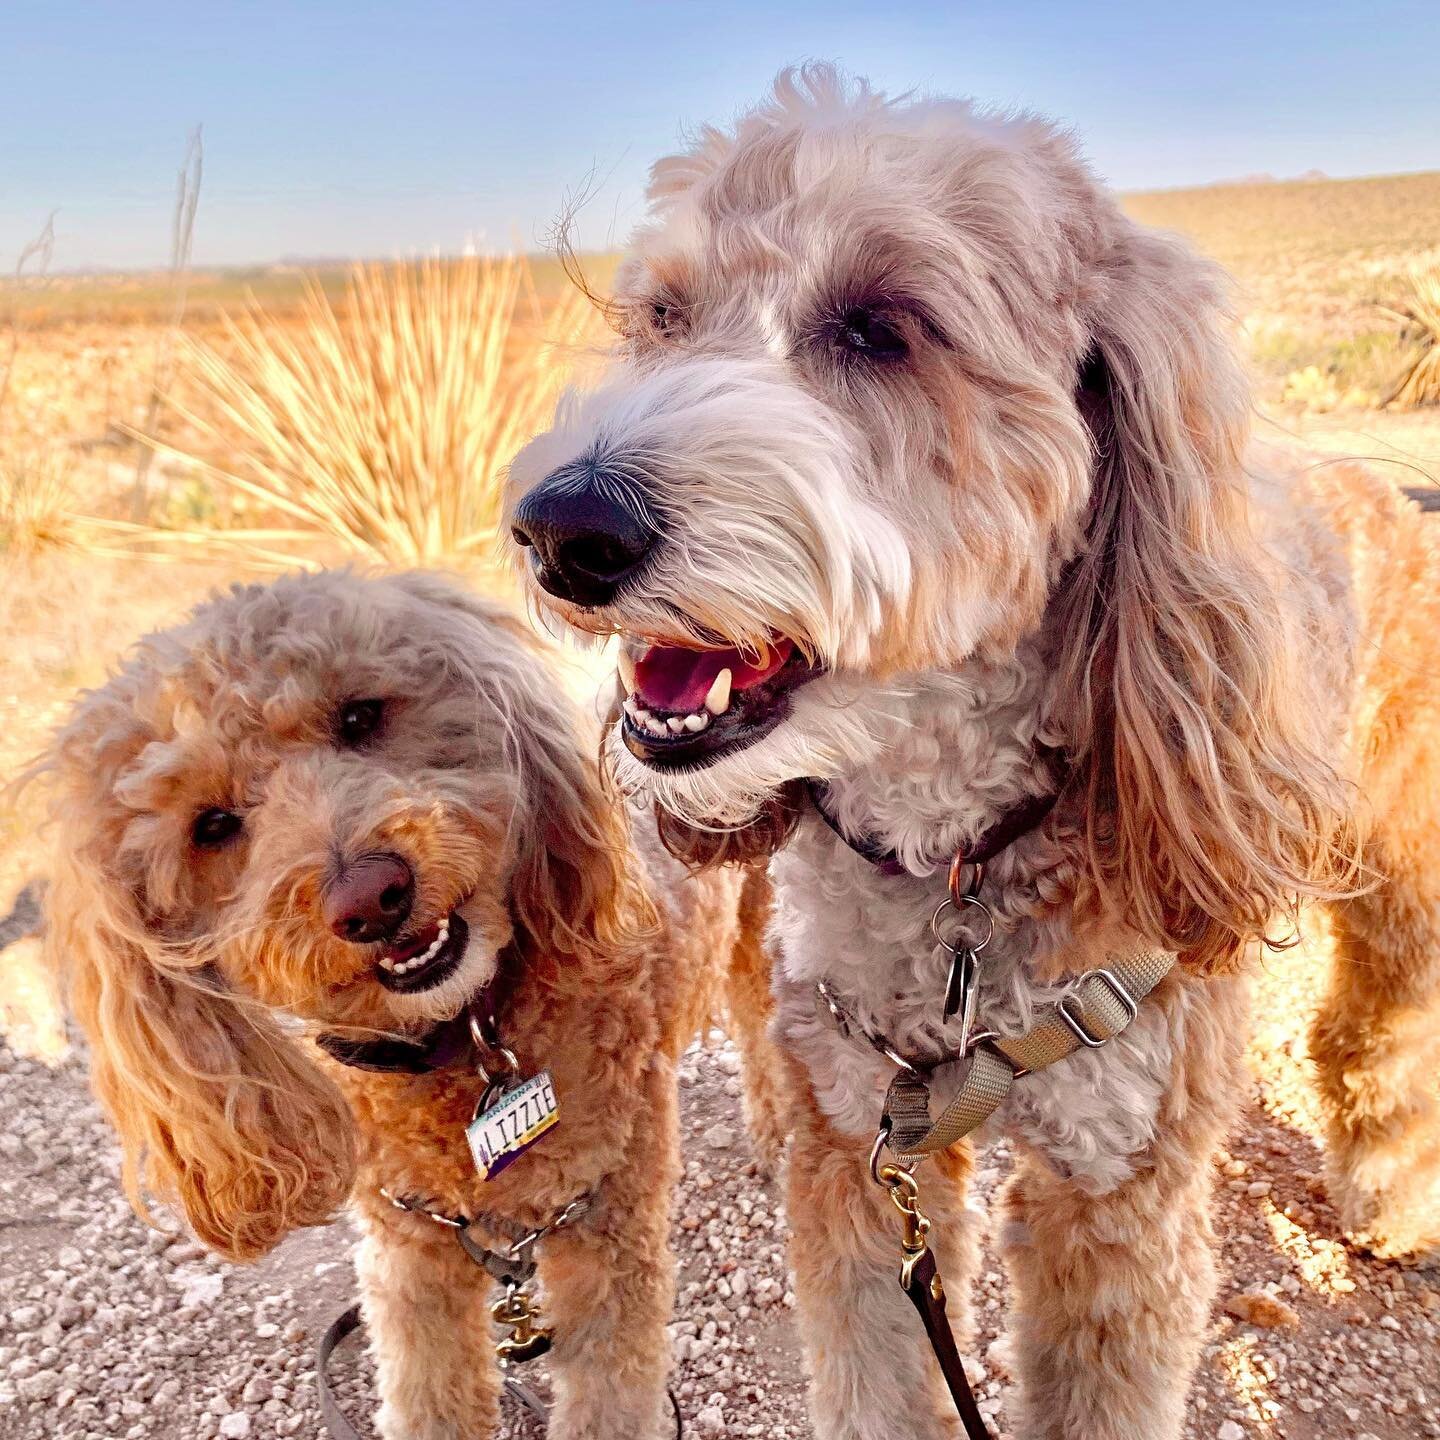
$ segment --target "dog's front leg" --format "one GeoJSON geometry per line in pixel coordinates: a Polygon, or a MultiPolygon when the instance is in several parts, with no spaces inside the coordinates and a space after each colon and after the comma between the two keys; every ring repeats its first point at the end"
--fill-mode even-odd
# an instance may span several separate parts
{"type": "MultiPolygon", "coordinates": [[[[887,1195],[869,1176],[869,1142],[841,1135],[820,1111],[800,1065],[790,1065],[796,1096],[787,1189],[793,1271],[811,1380],[811,1407],[817,1440],[948,1440],[960,1434],[958,1421],[920,1320],[899,1284],[901,1218],[887,1195]]],[[[920,1173],[923,1208],[934,1224],[930,1240],[946,1285],[950,1318],[957,1331],[967,1328],[965,1305],[975,1248],[974,1224],[965,1206],[965,1184],[972,1164],[968,1146],[942,1154],[920,1173]]]]}
{"type": "Polygon", "coordinates": [[[492,1297],[490,1279],[464,1252],[451,1231],[421,1216],[402,1213],[378,1202],[362,1205],[363,1238],[356,1259],[363,1309],[378,1373],[380,1404],[376,1425],[383,1440],[491,1440],[499,1426],[500,1375],[488,1342],[491,1329],[488,1307],[492,1297]]]}
{"type": "MultiPolygon", "coordinates": [[[[1243,990],[1231,980],[1168,986],[1148,1002],[1132,1035],[1147,1027],[1148,1041],[1114,1041],[1115,1055],[1095,1063],[1102,1082],[1091,1123],[1071,1132],[1093,1141],[1103,1130],[1102,1096],[1139,1106],[1142,1087],[1135,1081],[1147,1053],[1167,1056],[1150,1143],[1127,1160],[1125,1175],[1105,1177],[1099,1161],[1086,1165],[1079,1147],[1071,1147],[1070,1173],[1058,1158],[1065,1144],[1046,1145],[1032,1130],[1019,1150],[1016,1174],[1006,1193],[1003,1243],[1016,1297],[1013,1317],[1024,1417],[1015,1430],[1030,1440],[1180,1440],[1186,1396],[1203,1337],[1216,1282],[1209,1215],[1215,1154],[1243,1088],[1242,1055],[1245,1027],[1243,990]]],[[[1065,1087],[1070,1111],[1085,1088],[1082,1077],[1065,1069],[1068,1060],[1020,1085],[1065,1087]]]]}
{"type": "Polygon", "coordinates": [[[675,1432],[665,1386],[669,1365],[668,1325],[674,1300],[674,1260],[668,1241],[671,1196],[679,1174],[675,1074],[672,1062],[656,1055],[645,1081],[645,1097],[622,1169],[605,1180],[596,1209],[580,1223],[546,1236],[538,1252],[546,1299],[546,1321],[555,1331],[551,1360],[556,1400],[547,1431],[550,1440],[665,1440],[675,1432]]]}

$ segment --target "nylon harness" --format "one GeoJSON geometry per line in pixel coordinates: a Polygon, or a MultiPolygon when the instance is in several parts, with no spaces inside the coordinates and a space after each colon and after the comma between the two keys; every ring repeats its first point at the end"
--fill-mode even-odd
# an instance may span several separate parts
{"type": "MultiPolygon", "coordinates": [[[[1174,954],[1142,948],[1108,955],[1105,965],[1078,977],[1026,1032],[1016,1037],[972,1029],[978,974],[977,956],[990,936],[968,951],[947,943],[936,926],[945,907],[975,906],[990,917],[979,896],[986,865],[1014,842],[1043,823],[1059,799],[1059,789],[1015,805],[954,858],[950,868],[949,897],[937,910],[931,929],[953,956],[943,1018],[963,1012],[961,1051],[936,1063],[901,1056],[885,1037],[866,1032],[825,982],[817,984],[817,995],[843,1035],[865,1041],[895,1066],[871,1160],[871,1176],[886,1189],[904,1219],[900,1284],[918,1314],[968,1440],[993,1440],[965,1372],[947,1317],[945,1289],[926,1239],[931,1224],[921,1209],[914,1169],[926,1158],[967,1138],[1001,1107],[1016,1080],[1085,1049],[1100,1049],[1129,1026],[1143,1001],[1175,967],[1174,954]],[[943,1075],[949,1096],[937,1106],[932,1104],[932,1084],[943,1075]],[[885,1147],[898,1163],[879,1164],[885,1147]]],[[[907,873],[897,853],[871,835],[851,835],[830,812],[828,786],[814,779],[806,784],[817,815],[846,845],[886,876],[907,873]]]]}

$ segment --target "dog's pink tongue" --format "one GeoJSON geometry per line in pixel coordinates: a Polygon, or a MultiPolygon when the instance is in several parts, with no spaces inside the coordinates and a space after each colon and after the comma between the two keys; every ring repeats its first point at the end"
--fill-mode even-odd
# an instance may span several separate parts
{"type": "Polygon", "coordinates": [[[653,646],[636,665],[636,696],[649,709],[691,714],[700,710],[713,683],[722,670],[730,669],[732,690],[743,691],[774,675],[788,660],[794,648],[789,641],[780,641],[772,646],[766,665],[753,665],[747,662],[736,649],[698,651],[677,647],[653,646]]]}

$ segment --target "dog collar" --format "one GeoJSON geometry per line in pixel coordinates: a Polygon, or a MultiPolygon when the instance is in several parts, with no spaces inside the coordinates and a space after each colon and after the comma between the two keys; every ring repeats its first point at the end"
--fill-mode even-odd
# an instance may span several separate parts
{"type": "MultiPolygon", "coordinates": [[[[997,820],[984,830],[972,845],[962,850],[956,857],[958,863],[969,866],[984,866],[1016,841],[1039,826],[1055,808],[1063,785],[1063,781],[1052,792],[1027,798],[1003,813],[997,820]]],[[[827,782],[810,778],[805,782],[809,796],[818,815],[842,842],[885,875],[900,875],[906,873],[906,868],[895,850],[873,835],[863,834],[853,835],[843,828],[830,809],[830,790],[827,782]]]]}
{"type": "Polygon", "coordinates": [[[500,1043],[497,1017],[502,969],[456,1016],[442,1022],[415,1040],[386,1036],[364,1040],[329,1031],[315,1036],[316,1043],[332,1060],[353,1068],[379,1073],[429,1074],[463,1064],[478,1066],[486,1074],[497,1068],[514,1068],[514,1058],[500,1043]],[[505,1064],[496,1068],[490,1061],[498,1054],[505,1064]]]}

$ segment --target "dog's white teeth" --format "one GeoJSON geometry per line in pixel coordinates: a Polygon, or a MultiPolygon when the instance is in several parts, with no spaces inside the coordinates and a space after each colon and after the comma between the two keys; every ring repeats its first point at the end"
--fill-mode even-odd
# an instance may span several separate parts
{"type": "Polygon", "coordinates": [[[685,729],[685,717],[672,716],[667,719],[666,724],[671,732],[678,735],[685,729]]]}
{"type": "Polygon", "coordinates": [[[381,957],[380,962],[381,967],[389,971],[393,971],[397,969],[397,963],[388,957],[381,957]]]}
{"type": "Polygon", "coordinates": [[[730,704],[732,685],[732,673],[730,668],[724,668],[717,674],[705,698],[704,707],[711,715],[718,716],[724,714],[730,704]]]}
{"type": "Polygon", "coordinates": [[[632,695],[626,698],[623,703],[622,708],[627,715],[633,720],[639,719],[640,708],[632,695]]]}
{"type": "Polygon", "coordinates": [[[686,716],[683,721],[683,728],[690,733],[698,733],[706,728],[710,722],[710,717],[708,713],[697,713],[686,716]]]}
{"type": "Polygon", "coordinates": [[[617,664],[619,676],[627,695],[632,695],[636,688],[636,673],[637,663],[635,658],[622,642],[617,655],[617,664]]]}

